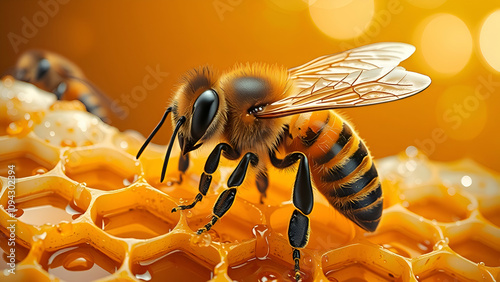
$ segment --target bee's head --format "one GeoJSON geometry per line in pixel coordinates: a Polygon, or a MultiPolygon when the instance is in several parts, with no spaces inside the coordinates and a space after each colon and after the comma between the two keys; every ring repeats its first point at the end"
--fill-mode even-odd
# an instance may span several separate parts
{"type": "Polygon", "coordinates": [[[183,155],[198,148],[206,141],[210,139],[218,132],[222,129],[221,121],[225,120],[223,110],[221,112],[221,98],[215,89],[202,87],[195,91],[195,96],[197,96],[189,107],[182,109],[178,106],[176,104],[179,100],[174,101],[173,114],[173,120],[175,124],[182,116],[186,117],[186,124],[179,131],[179,142],[183,155]]]}
{"type": "Polygon", "coordinates": [[[217,88],[217,78],[209,68],[205,67],[188,73],[179,87],[176,92],[171,106],[167,109],[160,122],[147,139],[137,154],[137,159],[163,124],[168,114],[172,111],[172,121],[174,130],[168,146],[163,167],[161,180],[163,181],[171,150],[177,135],[183,155],[198,148],[206,142],[217,138],[222,132],[226,123],[226,101],[217,88]]]}

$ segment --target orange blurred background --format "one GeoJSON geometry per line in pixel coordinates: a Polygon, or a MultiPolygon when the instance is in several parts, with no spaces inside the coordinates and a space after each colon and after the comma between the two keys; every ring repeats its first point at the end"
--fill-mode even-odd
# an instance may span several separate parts
{"type": "MultiPolygon", "coordinates": [[[[407,69],[428,75],[434,80],[428,89],[414,97],[392,103],[341,111],[350,119],[367,143],[375,157],[379,158],[402,152],[407,146],[416,146],[433,159],[449,161],[467,157],[500,172],[500,106],[500,6],[497,0],[479,1],[453,0],[263,0],[117,1],[42,0],[38,1],[1,0],[0,5],[0,71],[13,66],[19,54],[31,48],[40,48],[60,53],[81,67],[89,79],[127,110],[119,116],[111,116],[112,124],[121,130],[134,129],[147,136],[160,118],[171,96],[173,87],[185,71],[202,64],[209,64],[220,70],[227,69],[237,62],[265,62],[294,67],[322,55],[333,53],[375,42],[388,41],[407,42],[417,47],[416,53],[402,64],[407,69]],[[154,70],[159,71],[155,87],[145,90],[144,81],[154,70]]],[[[155,143],[164,144],[168,142],[172,130],[167,125],[155,139],[155,143]]]]}

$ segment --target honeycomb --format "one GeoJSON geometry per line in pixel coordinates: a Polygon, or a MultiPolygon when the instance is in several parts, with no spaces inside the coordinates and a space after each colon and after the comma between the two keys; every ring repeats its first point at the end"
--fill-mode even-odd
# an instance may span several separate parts
{"type": "MultiPolygon", "coordinates": [[[[1,281],[287,281],[293,278],[292,250],[285,235],[292,210],[291,189],[294,176],[289,172],[271,170],[269,194],[262,205],[251,176],[239,190],[237,199],[228,213],[207,233],[197,236],[195,231],[207,222],[217,195],[225,188],[227,178],[236,163],[224,159],[220,171],[215,173],[208,196],[192,210],[171,213],[172,208],[192,200],[197,193],[206,153],[195,154],[186,175],[181,175],[174,165],[169,165],[165,182],[160,183],[159,178],[165,150],[164,146],[150,145],[139,161],[134,157],[145,138],[134,131],[121,132],[88,113],[76,102],[56,102],[53,96],[28,84],[4,78],[0,85],[0,182],[2,186],[0,201],[1,281]],[[15,165],[15,188],[8,178],[12,173],[8,165],[15,165]]],[[[373,233],[365,232],[336,212],[319,193],[315,195],[316,202],[311,217],[310,243],[302,252],[301,265],[303,281],[494,281],[500,278],[500,176],[467,159],[450,163],[432,162],[414,147],[408,147],[405,152],[376,161],[383,183],[385,200],[384,213],[378,229],[373,233]]],[[[176,164],[178,152],[173,152],[170,164],[176,164]]]]}

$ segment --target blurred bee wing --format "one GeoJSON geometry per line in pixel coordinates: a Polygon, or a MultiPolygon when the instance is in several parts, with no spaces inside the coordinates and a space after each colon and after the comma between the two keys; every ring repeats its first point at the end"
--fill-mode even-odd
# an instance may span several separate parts
{"type": "Polygon", "coordinates": [[[70,75],[66,75],[67,79],[72,79],[82,83],[88,87],[92,92],[94,94],[98,97],[101,102],[103,102],[106,107],[110,108],[113,102],[108,96],[95,85],[91,82],[86,79],[70,75]]]}
{"type": "Polygon", "coordinates": [[[345,75],[334,74],[321,77],[314,84],[307,88],[303,89],[298,88],[299,93],[290,97],[275,102],[266,106],[262,111],[255,113],[256,118],[273,118],[313,111],[330,109],[356,107],[383,103],[405,98],[420,92],[427,88],[431,84],[431,79],[424,75],[407,71],[401,67],[385,67],[375,69],[358,71],[345,75]]]}
{"type": "Polygon", "coordinates": [[[393,42],[384,42],[380,43],[376,43],[360,47],[339,53],[320,57],[313,60],[303,65],[293,68],[289,70],[290,78],[295,81],[295,86],[301,88],[309,88],[320,78],[331,75],[344,75],[363,70],[367,70],[385,67],[393,67],[398,66],[400,62],[406,59],[415,51],[415,47],[409,44],[393,42]]]}

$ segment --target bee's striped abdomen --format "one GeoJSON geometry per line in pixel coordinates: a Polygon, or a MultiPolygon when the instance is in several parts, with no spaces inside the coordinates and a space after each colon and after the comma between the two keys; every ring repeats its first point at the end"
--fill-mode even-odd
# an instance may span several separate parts
{"type": "Polygon", "coordinates": [[[370,231],[374,231],[379,223],[382,212],[383,197],[377,171],[368,150],[362,141],[346,122],[332,111],[325,111],[311,114],[303,114],[291,121],[289,130],[292,137],[288,150],[298,150],[303,152],[307,155],[310,162],[312,175],[317,188],[337,210],[361,227],[370,231]]]}

